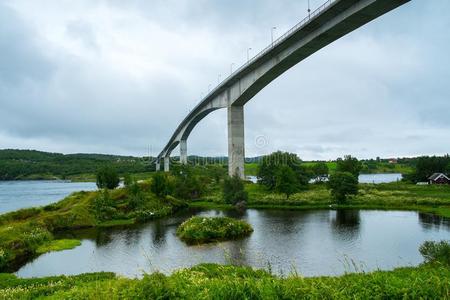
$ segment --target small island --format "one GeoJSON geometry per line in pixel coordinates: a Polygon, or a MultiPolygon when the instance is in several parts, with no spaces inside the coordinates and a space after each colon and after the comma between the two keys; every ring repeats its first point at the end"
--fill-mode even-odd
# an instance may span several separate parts
{"type": "Polygon", "coordinates": [[[254,231],[250,224],[242,220],[238,220],[227,217],[216,217],[212,218],[208,217],[192,217],[180,225],[177,230],[177,236],[188,244],[201,244],[227,240],[231,240],[248,236],[254,231]]]}

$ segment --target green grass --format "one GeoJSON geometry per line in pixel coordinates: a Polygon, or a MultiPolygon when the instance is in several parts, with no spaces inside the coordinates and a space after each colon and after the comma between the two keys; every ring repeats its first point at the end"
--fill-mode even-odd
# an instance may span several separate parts
{"type": "Polygon", "coordinates": [[[450,294],[450,269],[442,265],[425,265],[413,268],[402,268],[391,271],[379,271],[361,274],[349,274],[337,277],[324,277],[304,278],[295,274],[282,278],[274,276],[264,270],[254,270],[247,267],[227,266],[211,264],[202,264],[189,269],[182,269],[169,276],[158,273],[145,275],[143,279],[131,279],[116,277],[110,273],[85,274],[76,276],[63,276],[43,278],[21,279],[9,274],[0,275],[0,299],[108,299],[254,299],[448,299],[450,294]]]}
{"type": "Polygon", "coordinates": [[[228,240],[232,240],[250,235],[254,231],[250,224],[242,220],[238,220],[227,217],[216,217],[212,218],[204,217],[192,217],[180,225],[177,230],[177,235],[181,239],[189,244],[200,244],[228,240]]]}
{"type": "Polygon", "coordinates": [[[53,240],[48,242],[41,245],[36,249],[36,253],[39,254],[43,254],[49,252],[67,250],[75,248],[81,245],[81,241],[80,240],[70,239],[62,239],[60,240],[53,240]]]}
{"type": "Polygon", "coordinates": [[[246,163],[245,166],[245,175],[248,176],[255,176],[257,175],[258,167],[259,164],[257,163],[246,163]]]}
{"type": "MultiPolygon", "coordinates": [[[[248,183],[245,187],[249,197],[247,205],[248,208],[283,209],[320,209],[341,208],[399,210],[413,210],[432,213],[446,217],[450,217],[450,186],[443,185],[441,186],[435,185],[421,186],[400,182],[380,184],[359,184],[359,195],[349,198],[345,205],[336,205],[335,202],[325,184],[311,185],[306,191],[302,191],[292,195],[287,200],[284,194],[278,194],[269,190],[261,185],[248,183]]],[[[192,207],[211,209],[230,209],[232,206],[225,204],[222,198],[221,188],[212,189],[208,196],[204,197],[199,201],[188,203],[192,207]]]]}

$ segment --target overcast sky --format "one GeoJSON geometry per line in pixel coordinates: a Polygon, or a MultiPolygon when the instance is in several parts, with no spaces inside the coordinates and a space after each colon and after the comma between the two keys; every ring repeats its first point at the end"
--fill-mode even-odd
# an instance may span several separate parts
{"type": "MultiPolygon", "coordinates": [[[[237,67],[245,61],[249,46],[255,53],[270,43],[272,26],[276,26],[275,36],[280,35],[306,15],[307,0],[102,0],[38,0],[0,0],[0,148],[16,148],[68,153],[103,153],[139,155],[158,154],[180,122],[208,90],[208,85],[217,85],[218,74],[229,75],[231,62],[237,67]]],[[[279,149],[297,153],[303,159],[333,159],[346,154],[353,154],[360,158],[410,156],[429,154],[444,154],[450,152],[450,0],[413,0],[404,6],[372,22],[323,49],[288,71],[253,98],[245,107],[246,156],[266,154],[279,149]]],[[[211,155],[227,155],[226,109],[209,114],[193,131],[188,141],[188,154],[211,155]]],[[[312,1],[312,6],[317,6],[324,0],[312,1]]]]}

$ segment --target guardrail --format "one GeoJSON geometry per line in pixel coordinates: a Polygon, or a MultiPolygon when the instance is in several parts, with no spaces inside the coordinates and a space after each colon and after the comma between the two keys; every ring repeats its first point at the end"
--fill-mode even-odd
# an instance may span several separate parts
{"type": "MultiPolygon", "coordinates": [[[[236,70],[232,72],[229,76],[220,81],[218,85],[207,94],[190,112],[194,112],[203,102],[220,88],[224,83],[253,63],[261,57],[290,37],[296,32],[302,28],[329,7],[336,2],[341,0],[328,0],[312,12],[308,14],[308,16],[303,19],[298,23],[286,32],[281,36],[275,40],[268,46],[261,51],[250,59],[240,67],[236,70]]],[[[183,124],[183,122],[189,117],[189,113],[188,116],[184,118],[179,127],[183,124]]],[[[166,149],[170,145],[168,144],[161,153],[160,157],[166,149]]],[[[174,137],[172,135],[171,139],[174,137]]]]}
{"type": "MultiPolygon", "coordinates": [[[[226,81],[238,73],[261,57],[268,53],[271,50],[291,36],[296,32],[326,9],[339,0],[327,0],[327,1],[294,26],[281,36],[275,40],[268,46],[254,56],[235,71],[230,75],[220,82],[222,83],[226,81]]],[[[209,96],[208,94],[205,98],[209,96]]]]}

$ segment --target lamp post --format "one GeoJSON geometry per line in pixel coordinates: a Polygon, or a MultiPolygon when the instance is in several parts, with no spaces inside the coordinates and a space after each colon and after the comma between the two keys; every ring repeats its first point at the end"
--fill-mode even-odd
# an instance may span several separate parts
{"type": "Polygon", "coordinates": [[[308,17],[310,20],[311,16],[310,1],[311,0],[308,0],[308,11],[307,9],[308,13],[308,17]]]}
{"type": "Polygon", "coordinates": [[[218,86],[220,84],[220,80],[222,75],[220,73],[218,76],[218,86]]]}
{"type": "Polygon", "coordinates": [[[276,27],[272,27],[271,30],[271,36],[272,48],[274,45],[274,31],[278,28],[276,27]]]}
{"type": "Polygon", "coordinates": [[[247,51],[247,62],[251,61],[250,60],[250,52],[252,49],[253,48],[248,48],[247,51]]]}
{"type": "Polygon", "coordinates": [[[231,63],[230,68],[230,76],[233,72],[233,69],[234,63],[231,63]]]}

